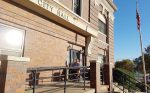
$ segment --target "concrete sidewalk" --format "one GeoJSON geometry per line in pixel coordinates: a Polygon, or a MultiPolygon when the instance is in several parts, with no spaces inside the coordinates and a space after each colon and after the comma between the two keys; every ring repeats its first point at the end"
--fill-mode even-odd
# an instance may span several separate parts
{"type": "MultiPolygon", "coordinates": [[[[84,86],[83,82],[77,82],[79,83],[73,82],[67,82],[66,93],[93,93],[96,91],[93,89],[91,89],[89,83],[86,82],[85,90],[84,91],[84,86]]],[[[50,84],[40,85],[36,88],[35,92],[36,91],[35,93],[64,93],[64,83],[62,82],[60,83],[50,84]]],[[[32,89],[28,89],[27,88],[26,93],[32,93],[32,89]]]]}

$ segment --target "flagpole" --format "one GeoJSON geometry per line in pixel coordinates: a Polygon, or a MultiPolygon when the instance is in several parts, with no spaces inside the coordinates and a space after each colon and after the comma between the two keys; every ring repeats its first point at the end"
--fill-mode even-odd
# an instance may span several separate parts
{"type": "Polygon", "coordinates": [[[140,29],[139,28],[140,41],[141,52],[142,58],[143,67],[144,77],[145,90],[146,92],[147,93],[147,86],[146,73],[145,64],[144,55],[142,42],[142,34],[140,29]]]}
{"type": "MultiPolygon", "coordinates": [[[[147,93],[147,86],[146,73],[145,65],[144,54],[143,49],[142,36],[141,29],[139,25],[141,24],[138,24],[138,29],[140,37],[140,44],[141,50],[142,60],[143,68],[144,78],[145,92],[147,93]]],[[[137,0],[136,1],[136,10],[137,8],[137,0]]],[[[141,19],[137,20],[140,21],[140,20],[141,19]]],[[[137,13],[137,10],[136,11],[137,13]]],[[[139,14],[138,15],[139,17],[139,14]]]]}

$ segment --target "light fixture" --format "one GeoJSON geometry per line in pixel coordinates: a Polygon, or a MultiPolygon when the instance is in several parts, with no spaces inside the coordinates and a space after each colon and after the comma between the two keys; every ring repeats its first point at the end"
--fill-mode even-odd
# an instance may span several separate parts
{"type": "Polygon", "coordinates": [[[67,48],[67,50],[68,52],[71,48],[70,44],[67,48]]]}

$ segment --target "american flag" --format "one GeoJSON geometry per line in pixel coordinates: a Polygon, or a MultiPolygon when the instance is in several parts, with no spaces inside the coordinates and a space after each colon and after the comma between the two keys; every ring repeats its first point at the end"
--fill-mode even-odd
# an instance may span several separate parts
{"type": "Polygon", "coordinates": [[[136,13],[137,25],[138,30],[140,30],[140,17],[137,7],[136,8],[136,13]]]}

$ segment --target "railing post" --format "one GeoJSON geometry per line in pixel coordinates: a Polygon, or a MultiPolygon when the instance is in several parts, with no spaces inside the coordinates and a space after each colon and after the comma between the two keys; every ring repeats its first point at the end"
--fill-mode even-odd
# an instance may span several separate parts
{"type": "Polygon", "coordinates": [[[103,78],[102,83],[104,86],[104,78],[105,80],[104,73],[104,67],[102,67],[102,80],[103,78]]]}
{"type": "Polygon", "coordinates": [[[84,77],[84,91],[85,89],[85,67],[83,67],[83,71],[84,77]]]}
{"type": "Polygon", "coordinates": [[[147,93],[149,93],[150,91],[149,87],[147,87],[147,93]]]}
{"type": "Polygon", "coordinates": [[[25,87],[26,79],[27,63],[30,62],[30,58],[22,57],[11,56],[5,55],[0,55],[0,93],[25,93],[25,87]]]}
{"type": "Polygon", "coordinates": [[[95,93],[97,93],[101,91],[100,88],[101,84],[100,83],[100,63],[95,60],[91,60],[90,63],[90,88],[95,88],[95,93]]]}
{"type": "Polygon", "coordinates": [[[64,78],[64,93],[66,93],[66,84],[67,72],[67,68],[65,68],[64,71],[65,71],[64,78]]]}
{"type": "Polygon", "coordinates": [[[130,76],[129,78],[129,82],[128,91],[130,91],[130,76]]]}
{"type": "Polygon", "coordinates": [[[31,73],[33,73],[33,93],[35,93],[36,80],[36,70],[35,70],[31,73]]]}
{"type": "Polygon", "coordinates": [[[123,93],[125,93],[124,90],[125,84],[124,86],[125,83],[124,78],[124,74],[122,78],[123,78],[123,93]]]}

